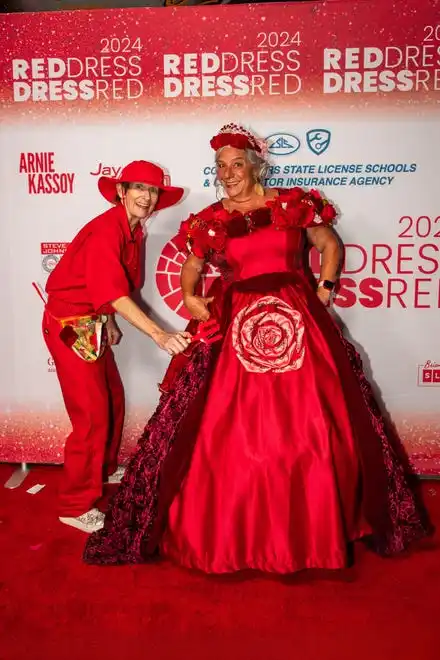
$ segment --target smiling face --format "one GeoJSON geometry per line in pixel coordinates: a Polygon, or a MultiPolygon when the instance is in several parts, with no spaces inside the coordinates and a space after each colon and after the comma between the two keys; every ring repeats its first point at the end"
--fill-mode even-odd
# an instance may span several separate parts
{"type": "Polygon", "coordinates": [[[217,177],[221,183],[229,199],[239,201],[247,198],[251,196],[255,182],[254,176],[253,167],[248,159],[245,151],[227,146],[219,150],[216,157],[217,177]]]}
{"type": "Polygon", "coordinates": [[[126,185],[118,184],[117,191],[120,199],[127,212],[130,224],[134,226],[136,223],[144,224],[154,211],[159,197],[159,192],[158,188],[142,183],[133,182],[126,185]]]}

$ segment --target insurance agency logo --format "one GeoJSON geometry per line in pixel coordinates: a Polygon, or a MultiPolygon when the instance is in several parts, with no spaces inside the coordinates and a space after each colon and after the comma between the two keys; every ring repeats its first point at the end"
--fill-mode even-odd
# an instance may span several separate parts
{"type": "MultiPolygon", "coordinates": [[[[300,138],[295,135],[288,133],[274,133],[267,137],[268,151],[271,155],[281,157],[291,155],[298,151],[301,147],[302,142],[300,138]]],[[[326,129],[312,129],[306,132],[304,141],[307,148],[314,154],[319,156],[326,152],[330,145],[331,139],[331,132],[326,129]]]]}
{"type": "MultiPolygon", "coordinates": [[[[156,270],[156,284],[160,294],[168,307],[183,318],[189,320],[191,317],[184,306],[181,293],[180,280],[180,275],[182,266],[186,259],[186,255],[177,247],[177,235],[165,245],[159,258],[156,270]]],[[[200,295],[205,295],[211,285],[214,278],[218,276],[216,269],[209,265],[202,277],[202,291],[200,295]]]]}
{"type": "Polygon", "coordinates": [[[422,387],[429,387],[440,386],[440,363],[435,362],[435,361],[427,360],[424,365],[418,365],[418,385],[422,387]]]}

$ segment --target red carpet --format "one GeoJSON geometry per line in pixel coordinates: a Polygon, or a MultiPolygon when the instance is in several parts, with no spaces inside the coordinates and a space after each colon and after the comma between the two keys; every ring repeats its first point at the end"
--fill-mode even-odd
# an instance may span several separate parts
{"type": "MultiPolygon", "coordinates": [[[[439,535],[410,555],[385,561],[358,545],[355,566],[339,574],[312,575],[304,573],[290,579],[250,576],[216,578],[188,572],[165,562],[152,566],[102,568],[86,566],[80,561],[85,535],[59,523],[54,509],[59,468],[34,468],[21,488],[10,491],[2,488],[12,469],[0,464],[0,660],[93,660],[277,660],[281,658],[300,660],[391,660],[433,660],[440,657],[440,566],[439,535]],[[47,484],[39,494],[31,495],[25,491],[36,483],[47,484]]],[[[435,524],[440,527],[440,482],[424,483],[426,502],[435,524]]]]}

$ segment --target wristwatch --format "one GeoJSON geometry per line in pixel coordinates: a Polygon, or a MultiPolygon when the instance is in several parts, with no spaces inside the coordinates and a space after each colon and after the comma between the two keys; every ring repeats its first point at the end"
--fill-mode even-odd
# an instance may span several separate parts
{"type": "Polygon", "coordinates": [[[335,282],[333,282],[329,280],[320,280],[318,284],[318,288],[321,287],[331,292],[334,290],[335,286],[335,282]]]}

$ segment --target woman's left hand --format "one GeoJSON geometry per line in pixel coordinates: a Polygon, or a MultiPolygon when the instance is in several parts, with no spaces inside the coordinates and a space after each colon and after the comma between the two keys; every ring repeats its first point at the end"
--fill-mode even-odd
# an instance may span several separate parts
{"type": "Polygon", "coordinates": [[[330,305],[332,294],[332,292],[327,289],[323,287],[319,287],[317,290],[317,295],[320,300],[323,304],[323,305],[327,307],[330,305]]]}
{"type": "Polygon", "coordinates": [[[122,337],[122,332],[118,326],[113,316],[110,316],[107,321],[106,326],[108,342],[109,346],[115,345],[119,343],[122,337]]]}

